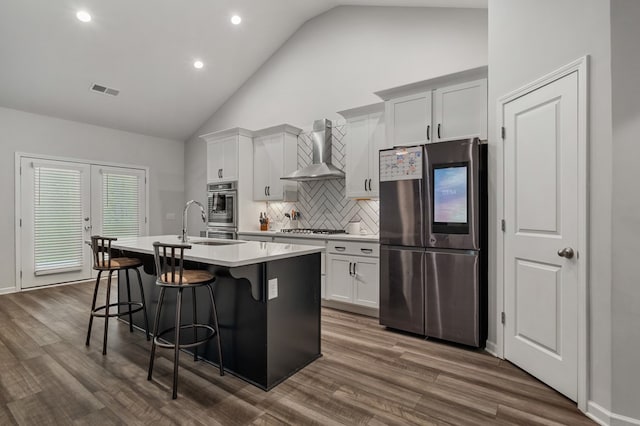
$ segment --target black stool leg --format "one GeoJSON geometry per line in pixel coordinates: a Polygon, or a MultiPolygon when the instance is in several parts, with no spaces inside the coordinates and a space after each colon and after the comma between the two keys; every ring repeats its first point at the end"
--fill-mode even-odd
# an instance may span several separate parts
{"type": "Polygon", "coordinates": [[[175,335],[174,356],[173,386],[172,400],[177,398],[178,367],[179,361],[180,339],[180,326],[181,316],[182,294],[183,290],[181,287],[178,291],[176,303],[175,335]]]}
{"type": "Polygon", "coordinates": [[[165,287],[161,287],[154,321],[153,336],[150,358],[149,365],[148,376],[148,380],[152,380],[152,373],[154,364],[154,360],[156,348],[156,341],[158,334],[158,329],[159,325],[161,308],[163,303],[165,287]]]}
{"type": "MultiPolygon", "coordinates": [[[[192,286],[192,298],[193,312],[192,323],[194,326],[197,322],[196,296],[196,288],[192,286]]],[[[194,348],[194,361],[198,361],[198,348],[196,345],[194,348]]],[[[197,328],[193,326],[194,337],[194,341],[198,341],[197,332],[197,328]]]]}
{"type": "Polygon", "coordinates": [[[89,322],[87,335],[86,342],[86,346],[89,346],[92,326],[94,316],[94,312],[96,303],[100,280],[102,271],[100,270],[98,273],[94,290],[93,298],[92,302],[89,322]]]}
{"type": "Polygon", "coordinates": [[[133,330],[133,326],[132,313],[133,308],[131,304],[132,300],[131,296],[130,283],[129,273],[129,269],[125,269],[126,279],[127,293],[129,305],[128,304],[129,312],[129,325],[130,331],[132,334],[133,330]]]}
{"type": "Polygon", "coordinates": [[[112,284],[112,275],[114,271],[110,270],[108,275],[107,290],[106,298],[105,313],[104,329],[103,348],[103,355],[106,355],[107,349],[108,324],[109,316],[111,286],[112,284]]]}
{"type": "Polygon", "coordinates": [[[146,307],[146,298],[145,300],[143,285],[140,272],[138,268],[134,268],[137,274],[140,290],[140,296],[141,298],[144,318],[145,326],[146,338],[148,342],[150,339],[150,332],[146,307]]]}
{"type": "Polygon", "coordinates": [[[217,343],[218,349],[219,363],[220,375],[223,376],[224,374],[223,362],[221,346],[220,331],[218,320],[216,307],[213,292],[211,285],[205,286],[208,288],[210,296],[212,308],[212,315],[216,332],[217,343]]]}

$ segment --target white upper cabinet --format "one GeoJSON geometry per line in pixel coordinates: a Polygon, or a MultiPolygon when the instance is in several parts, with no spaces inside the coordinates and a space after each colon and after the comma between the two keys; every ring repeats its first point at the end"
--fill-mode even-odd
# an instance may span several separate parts
{"type": "Polygon", "coordinates": [[[487,138],[487,79],[473,81],[444,87],[434,91],[434,141],[441,141],[474,137],[487,138]]]}
{"type": "Polygon", "coordinates": [[[376,104],[339,112],[347,120],[347,127],[345,140],[346,148],[346,183],[346,196],[350,198],[377,198],[379,194],[379,173],[378,169],[379,157],[379,149],[385,148],[385,123],[383,111],[384,107],[383,103],[376,104]]]}
{"type": "Polygon", "coordinates": [[[212,183],[232,181],[236,181],[238,177],[238,140],[237,136],[231,136],[221,139],[207,142],[207,179],[208,183],[212,183]]]}
{"type": "Polygon", "coordinates": [[[237,128],[215,132],[200,136],[207,142],[207,183],[215,183],[235,181],[239,181],[239,161],[240,143],[246,143],[252,139],[252,132],[246,129],[237,128]]]}
{"type": "Polygon", "coordinates": [[[482,67],[378,92],[375,93],[385,101],[386,143],[387,147],[417,145],[441,141],[477,137],[483,140],[487,138],[487,67],[482,67]]]}
{"type": "Polygon", "coordinates": [[[389,147],[396,146],[407,146],[423,144],[431,141],[432,113],[432,93],[429,91],[392,99],[387,102],[385,107],[387,119],[387,139],[390,143],[389,147]]]}
{"type": "Polygon", "coordinates": [[[297,182],[283,181],[281,177],[293,172],[297,169],[297,136],[302,130],[289,125],[282,125],[254,132],[253,149],[254,166],[253,185],[253,200],[258,201],[297,201],[297,182]]]}

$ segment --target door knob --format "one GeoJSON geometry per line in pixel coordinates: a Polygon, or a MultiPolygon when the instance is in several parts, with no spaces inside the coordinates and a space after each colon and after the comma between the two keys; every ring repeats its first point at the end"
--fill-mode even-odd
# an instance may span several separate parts
{"type": "Polygon", "coordinates": [[[574,257],[574,251],[571,247],[567,247],[557,251],[558,256],[567,258],[565,259],[570,259],[574,257]]]}

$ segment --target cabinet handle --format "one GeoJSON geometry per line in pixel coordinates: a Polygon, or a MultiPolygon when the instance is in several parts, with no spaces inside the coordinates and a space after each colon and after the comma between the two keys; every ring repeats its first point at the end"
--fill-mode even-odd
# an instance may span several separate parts
{"type": "Polygon", "coordinates": [[[265,186],[264,189],[264,195],[267,196],[267,186],[265,186]]]}
{"type": "Polygon", "coordinates": [[[346,250],[346,247],[338,246],[336,246],[335,249],[337,251],[341,251],[341,252],[346,250]]]}
{"type": "Polygon", "coordinates": [[[371,188],[371,179],[369,179],[369,191],[373,190],[371,188]]]}
{"type": "Polygon", "coordinates": [[[349,275],[352,276],[352,262],[349,262],[349,275]]]}
{"type": "Polygon", "coordinates": [[[267,195],[270,196],[270,186],[267,186],[267,195]]]}
{"type": "Polygon", "coordinates": [[[355,277],[357,275],[356,268],[357,263],[355,261],[353,264],[353,276],[355,277]]]}
{"type": "Polygon", "coordinates": [[[361,252],[369,254],[370,254],[374,251],[371,249],[361,248],[361,252]]]}
{"type": "Polygon", "coordinates": [[[437,129],[437,135],[438,139],[441,139],[441,125],[439,122],[437,129]]]}
{"type": "Polygon", "coordinates": [[[364,179],[364,190],[367,191],[367,179],[364,179]]]}
{"type": "Polygon", "coordinates": [[[427,126],[426,134],[427,140],[430,140],[430,127],[431,127],[429,123],[427,126]]]}

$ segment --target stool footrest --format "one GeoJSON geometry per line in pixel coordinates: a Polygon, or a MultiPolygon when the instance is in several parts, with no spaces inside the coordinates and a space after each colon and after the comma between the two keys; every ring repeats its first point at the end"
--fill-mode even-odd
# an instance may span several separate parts
{"type": "MultiPolygon", "coordinates": [[[[212,327],[208,325],[204,324],[188,324],[184,325],[180,325],[180,329],[204,329],[208,331],[207,335],[204,338],[196,340],[190,343],[179,344],[178,341],[178,346],[180,349],[185,348],[189,348],[201,345],[212,339],[216,334],[216,330],[212,327]]],[[[158,335],[154,337],[154,341],[157,346],[164,348],[175,348],[175,343],[171,343],[165,340],[159,340],[165,335],[171,332],[175,332],[175,327],[171,327],[162,331],[158,335]]]]}
{"type": "Polygon", "coordinates": [[[121,306],[128,306],[131,308],[124,312],[110,312],[108,315],[98,312],[106,310],[106,305],[101,306],[94,309],[91,313],[92,316],[97,317],[118,317],[135,313],[141,311],[144,307],[142,302],[120,302],[116,303],[112,303],[107,306],[115,308],[121,306]],[[137,308],[133,309],[134,305],[137,308]]]}

